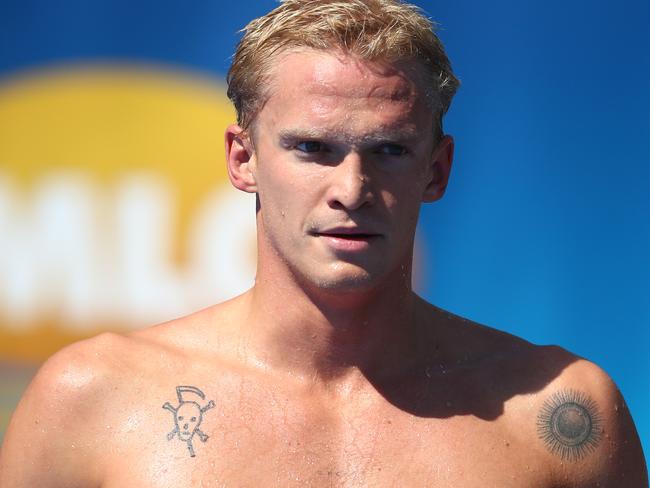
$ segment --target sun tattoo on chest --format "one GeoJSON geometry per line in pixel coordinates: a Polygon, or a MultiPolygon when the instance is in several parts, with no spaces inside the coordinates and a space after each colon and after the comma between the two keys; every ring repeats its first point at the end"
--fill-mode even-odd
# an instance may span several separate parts
{"type": "Polygon", "coordinates": [[[544,442],[549,451],[566,461],[578,461],[595,450],[602,437],[602,420],[596,404],[592,399],[582,392],[574,390],[563,390],[555,393],[545,401],[537,417],[537,430],[539,438],[544,442]]]}

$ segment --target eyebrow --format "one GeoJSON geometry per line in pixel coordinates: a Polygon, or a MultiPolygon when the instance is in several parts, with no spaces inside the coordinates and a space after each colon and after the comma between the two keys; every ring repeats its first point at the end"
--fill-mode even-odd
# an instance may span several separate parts
{"type": "Polygon", "coordinates": [[[421,138],[415,126],[406,125],[396,130],[381,130],[358,137],[354,137],[337,130],[310,128],[297,128],[283,129],[279,131],[279,140],[283,143],[292,143],[298,141],[310,140],[337,141],[342,140],[349,144],[369,145],[378,143],[389,142],[410,142],[415,141],[421,138]]]}

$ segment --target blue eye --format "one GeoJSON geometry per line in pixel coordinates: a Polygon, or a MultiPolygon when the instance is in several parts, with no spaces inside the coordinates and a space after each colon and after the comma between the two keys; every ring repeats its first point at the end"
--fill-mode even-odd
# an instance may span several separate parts
{"type": "Polygon", "coordinates": [[[300,151],[306,153],[311,153],[320,152],[324,150],[324,146],[321,142],[315,141],[306,141],[298,143],[295,147],[300,151]]]}
{"type": "Polygon", "coordinates": [[[379,147],[378,152],[385,155],[394,156],[400,156],[406,154],[407,152],[406,148],[400,145],[396,144],[392,144],[388,143],[389,144],[384,144],[379,147]]]}

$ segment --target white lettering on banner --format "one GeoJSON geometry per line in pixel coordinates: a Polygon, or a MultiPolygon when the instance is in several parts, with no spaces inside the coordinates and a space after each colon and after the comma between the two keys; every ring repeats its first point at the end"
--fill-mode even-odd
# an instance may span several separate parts
{"type": "Polygon", "coordinates": [[[28,211],[20,202],[17,191],[5,177],[1,188],[3,204],[0,216],[2,235],[0,242],[0,285],[1,303],[16,326],[32,321],[36,312],[60,315],[63,321],[73,323],[89,320],[94,306],[93,299],[98,284],[92,279],[98,274],[96,269],[97,233],[93,228],[96,220],[93,215],[95,198],[89,183],[79,176],[68,175],[64,177],[52,176],[43,180],[34,196],[31,207],[28,211]]]}
{"type": "Polygon", "coordinates": [[[252,285],[255,267],[254,245],[255,233],[254,198],[224,185],[206,198],[191,222],[188,243],[189,253],[187,261],[182,267],[172,261],[175,202],[171,187],[152,174],[133,175],[120,181],[113,192],[103,191],[89,179],[78,175],[66,173],[41,180],[27,200],[7,176],[0,175],[0,324],[23,330],[44,317],[55,318],[65,327],[81,330],[108,322],[137,327],[169,319],[238,294],[252,285]]]}
{"type": "Polygon", "coordinates": [[[121,315],[121,321],[143,323],[149,320],[156,322],[182,313],[185,300],[183,283],[179,274],[170,261],[173,239],[173,197],[170,188],[150,176],[136,175],[130,177],[118,186],[115,211],[116,223],[116,246],[117,256],[114,282],[121,283],[122,287],[118,290],[121,315]]]}

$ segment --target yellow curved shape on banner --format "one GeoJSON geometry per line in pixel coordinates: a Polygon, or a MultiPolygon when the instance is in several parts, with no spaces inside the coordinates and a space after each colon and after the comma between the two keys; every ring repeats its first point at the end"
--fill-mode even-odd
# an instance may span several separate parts
{"type": "MultiPolygon", "coordinates": [[[[226,179],[222,133],[226,125],[234,120],[234,113],[225,95],[224,86],[218,82],[171,71],[127,65],[121,66],[80,65],[45,71],[36,71],[0,82],[0,177],[10,180],[22,197],[27,198],[43,179],[53,174],[72,171],[81,174],[99,188],[109,188],[126,175],[144,171],[154,173],[173,186],[175,199],[174,228],[178,230],[173,246],[174,261],[182,262],[187,251],[184,242],[193,212],[205,194],[226,179]]],[[[87,335],[92,331],[76,332],[62,328],[56,317],[41,319],[22,331],[3,326],[6,320],[0,307],[0,360],[40,361],[64,345],[87,335]]],[[[120,325],[96,323],[96,331],[120,325]]]]}

